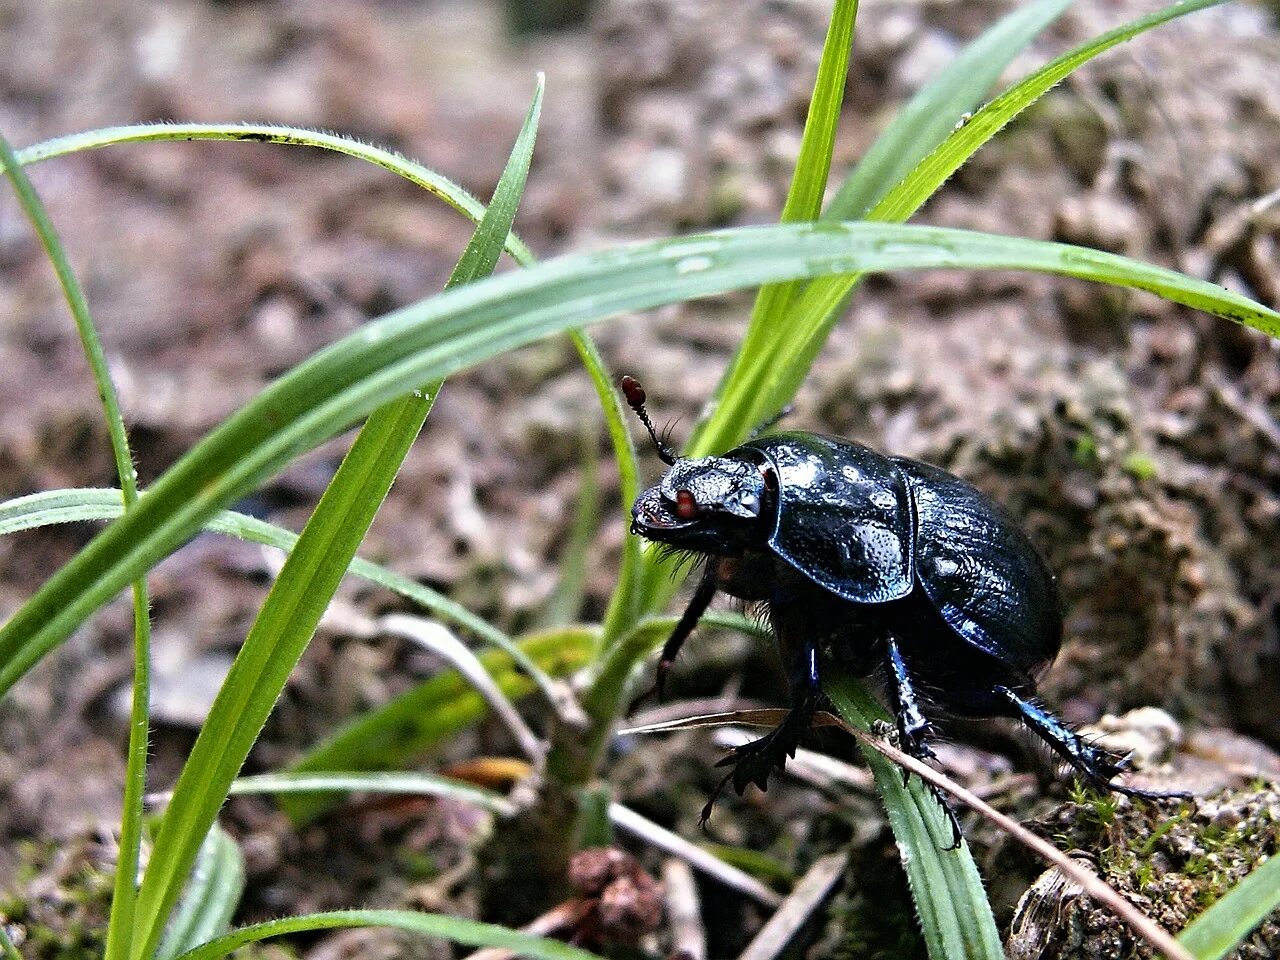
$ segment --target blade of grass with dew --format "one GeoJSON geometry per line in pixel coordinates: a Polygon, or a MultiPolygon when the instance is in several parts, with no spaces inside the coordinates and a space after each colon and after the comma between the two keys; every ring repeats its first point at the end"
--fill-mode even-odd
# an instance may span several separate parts
{"type": "MultiPolygon", "coordinates": [[[[17,163],[26,165],[83,151],[124,144],[198,140],[273,143],[308,147],[334,151],[373,163],[419,186],[478,224],[485,208],[466,191],[443,176],[394,152],[336,134],[286,126],[254,124],[186,124],[129,125],[85,132],[36,144],[17,152],[17,163]]],[[[571,328],[567,333],[591,379],[601,405],[621,477],[622,500],[627,509],[638,491],[638,465],[633,443],[626,428],[626,414],[600,353],[585,332],[571,328]]],[[[639,545],[629,540],[624,546],[619,589],[615,591],[605,622],[605,637],[613,636],[640,617],[641,572],[639,545]]],[[[522,267],[537,262],[525,244],[511,231],[505,241],[505,249],[522,267]]]]}
{"type": "MultiPolygon", "coordinates": [[[[905,222],[976,152],[1021,113],[1069,75],[1094,57],[1155,27],[1226,0],[1181,0],[1174,4],[1105,33],[1077,47],[1025,78],[976,112],[968,121],[958,127],[866,214],[866,219],[878,222],[905,222]]],[[[860,278],[823,278],[807,286],[794,310],[793,338],[786,343],[784,356],[776,358],[757,383],[763,395],[794,396],[807,372],[841,316],[860,278]]]]}
{"type": "MultiPolygon", "coordinates": [[[[269,143],[309,147],[341,153],[379,166],[417,185],[478,224],[484,214],[484,205],[461,187],[439,174],[395,152],[334,133],[280,125],[260,124],[148,123],[105,128],[70,135],[38,143],[15,152],[17,162],[24,166],[77,153],[118,145],[142,143],[206,141],[269,143]]],[[[518,262],[529,263],[534,259],[527,248],[513,232],[505,241],[505,248],[518,262]]]]}
{"type": "Polygon", "coordinates": [[[1194,920],[1179,935],[1177,940],[1194,953],[1198,960],[1220,960],[1238,945],[1265,919],[1280,908],[1280,855],[1273,854],[1194,920]]]}
{"type": "Polygon", "coordinates": [[[1001,73],[1027,45],[1072,4],[1074,0],[1038,0],[1012,10],[971,42],[899,110],[850,172],[823,213],[824,220],[855,220],[863,217],[972,111],[998,80],[1001,73]]]}
{"type": "Polygon", "coordinates": [[[132,511],[107,527],[32,596],[0,631],[0,693],[9,688],[35,662],[114,595],[195,533],[215,512],[256,487],[296,455],[319,444],[415,384],[438,379],[543,336],[629,311],[789,278],[898,269],[973,268],[1033,270],[1141,289],[1276,335],[1280,333],[1280,314],[1232,291],[1160,267],[1082,247],[933,227],[864,223],[817,223],[734,229],[561,258],[457,288],[374,321],[308,359],[274,382],[209,434],[160,477],[132,511]]]}
{"type": "MultiPolygon", "coordinates": [[[[179,777],[160,828],[138,892],[133,960],[149,959],[193,863],[203,838],[212,826],[229,789],[309,641],[394,480],[442,385],[439,380],[422,378],[426,385],[373,411],[346,455],[277,577],[222,686],[179,777]]],[[[533,100],[493,199],[450,278],[448,287],[461,286],[492,272],[500,256],[526,182],[542,99],[543,81],[540,75],[533,100]]]]}
{"type": "MultiPolygon", "coordinates": [[[[760,340],[754,354],[734,363],[740,373],[722,392],[713,415],[688,449],[694,456],[728,448],[741,439],[743,431],[791,401],[861,278],[854,270],[847,275],[825,277],[808,284],[794,304],[787,329],[773,341],[760,340]]],[[[1161,24],[1227,0],[1183,0],[1098,36],[1037,70],[976,112],[969,120],[957,128],[866,214],[868,220],[887,223],[905,222],[976,151],[1019,114],[1077,68],[1107,50],[1161,24]]],[[[652,591],[654,579],[651,575],[646,583],[652,591]]]]}
{"type": "MultiPolygon", "coordinates": [[[[133,583],[134,645],[134,668],[131,683],[130,721],[117,862],[104,956],[106,960],[123,960],[131,945],[142,834],[149,740],[151,626],[149,616],[149,596],[145,576],[133,583]]],[[[125,511],[133,507],[138,499],[137,482],[122,412],[101,341],[93,323],[86,299],[50,217],[6,139],[0,136],[0,161],[54,269],[74,321],[100,398],[121,491],[121,502],[125,511]]]]}
{"type": "Polygon", "coordinates": [[[183,952],[205,943],[226,932],[245,889],[245,866],[243,854],[235,840],[215,824],[210,830],[201,846],[190,878],[153,960],[172,960],[183,952]]]}
{"type": "MultiPolygon", "coordinates": [[[[828,220],[859,220],[973,109],[1013,58],[1074,0],[1038,0],[1005,16],[962,50],[960,54],[901,109],[851,170],[821,217],[828,220]]],[[[718,386],[711,410],[718,409],[720,399],[740,375],[740,370],[754,362],[753,358],[769,351],[769,331],[779,337],[781,317],[761,317],[758,298],[745,334],[718,386]]],[[[695,455],[716,452],[734,446],[763,415],[741,420],[735,426],[724,414],[713,439],[702,436],[710,428],[707,417],[700,418],[686,447],[695,455]]],[[[792,183],[803,174],[798,163],[792,183]]],[[[784,407],[789,398],[779,403],[777,409],[784,407]]]]}
{"type": "Polygon", "coordinates": [[[601,960],[595,955],[570,945],[490,924],[444,915],[388,910],[349,910],[284,918],[241,928],[181,955],[177,960],[217,960],[244,946],[277,936],[351,927],[388,927],[439,938],[464,946],[505,948],[520,956],[540,960],[601,960]]]}
{"type": "MultiPolygon", "coordinates": [[[[780,219],[781,223],[812,221],[819,217],[828,179],[847,78],[858,8],[858,0],[836,0],[830,18],[802,136],[801,145],[780,219]]],[[[751,341],[753,336],[774,337],[798,288],[798,280],[764,286],[757,293],[743,343],[734,356],[750,356],[754,351],[751,341]]],[[[732,380],[732,366],[726,374],[726,379],[732,380]]]]}
{"type": "MultiPolygon", "coordinates": [[[[947,850],[952,841],[952,828],[936,797],[918,777],[904,787],[901,770],[873,750],[862,749],[883,800],[907,876],[930,957],[936,960],[1003,960],[1004,952],[985,891],[970,851],[962,836],[960,848],[947,850]]],[[[844,677],[824,683],[824,690],[845,721],[867,731],[875,720],[891,721],[889,715],[857,683],[844,677]]]]}
{"type": "MultiPolygon", "coordinates": [[[[487,715],[487,704],[455,670],[448,670],[433,676],[384,705],[361,714],[309,751],[289,769],[290,774],[403,769],[456,736],[458,732],[487,715]]],[[[532,635],[519,641],[522,650],[546,672],[554,676],[567,676],[591,662],[598,639],[598,630],[578,626],[532,635]]],[[[525,675],[516,670],[508,653],[492,649],[479,654],[480,660],[503,693],[513,701],[528,695],[535,688],[525,675]]],[[[333,805],[333,799],[321,796],[281,797],[280,806],[296,826],[313,820],[333,805]]]]}
{"type": "MultiPolygon", "coordinates": [[[[123,515],[119,492],[108,488],[77,488],[40,492],[0,503],[0,536],[43,526],[74,522],[113,520],[123,515]]],[[[406,597],[443,620],[464,628],[483,641],[506,651],[529,677],[538,677],[542,671],[508,635],[442,594],[390,569],[357,557],[349,564],[348,573],[406,597]]],[[[288,554],[297,542],[298,534],[253,517],[231,511],[219,511],[204,525],[204,530],[278,549],[288,554]]],[[[545,680],[538,685],[545,689],[551,681],[545,680]]]]}
{"type": "Polygon", "coordinates": [[[442,797],[469,804],[498,815],[508,816],[515,812],[515,805],[500,794],[454,778],[425,773],[409,773],[393,771],[333,771],[313,774],[285,773],[264,774],[238,778],[231,786],[230,796],[273,794],[341,794],[353,792],[442,797]]]}

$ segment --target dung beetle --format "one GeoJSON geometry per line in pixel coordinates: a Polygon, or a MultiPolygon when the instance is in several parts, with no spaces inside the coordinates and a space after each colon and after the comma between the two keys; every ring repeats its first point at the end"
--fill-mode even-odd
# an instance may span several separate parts
{"type": "Polygon", "coordinates": [[[924,704],[961,717],[1012,717],[1021,721],[1094,786],[1139,797],[1170,796],[1117,784],[1126,761],[1081,737],[1035,698],[1036,680],[1061,648],[1063,621],[1054,577],[1028,537],[998,505],[965,481],[937,467],[905,457],[883,455],[853,441],[807,432],[760,434],[720,457],[678,458],[657,435],[645,410],[645,390],[631,377],[622,378],[622,390],[669,469],[658,484],[642,492],[632,508],[631,533],[704,560],[703,573],[692,598],[662,651],[653,691],[659,695],[679,650],[718,591],[763,607],[781,650],[793,704],[782,722],[766,736],[735,748],[719,765],[732,767],[715,793],[730,781],[740,796],[750,782],[765,790],[770,776],[792,757],[821,700],[820,671],[824,654],[863,676],[882,666],[902,749],[920,759],[934,757],[925,738],[933,731],[924,704]]]}

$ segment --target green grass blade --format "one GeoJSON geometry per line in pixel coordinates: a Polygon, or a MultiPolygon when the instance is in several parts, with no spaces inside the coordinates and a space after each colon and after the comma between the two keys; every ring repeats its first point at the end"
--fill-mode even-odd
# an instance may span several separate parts
{"type": "MultiPolygon", "coordinates": [[[[783,224],[818,220],[827,184],[848,72],[858,5],[857,0],[836,0],[830,19],[802,137],[801,147],[780,219],[783,224]]],[[[792,281],[763,286],[757,294],[743,342],[735,355],[735,361],[753,356],[757,351],[754,341],[776,337],[784,324],[789,306],[799,289],[798,281],[792,281]]],[[[734,382],[735,368],[731,365],[722,379],[722,385],[734,382]]],[[[697,443],[697,427],[690,444],[697,443]]]]}
{"type": "Polygon", "coordinates": [[[1185,15],[1223,3],[1228,0],[1180,0],[1170,6],[1106,32],[1062,55],[1016,84],[976,112],[970,120],[957,128],[871,210],[867,218],[884,222],[902,222],[917,210],[971,156],[1018,115],[1078,68],[1100,54],[1153,28],[1185,15]]]}
{"type": "MultiPolygon", "coordinates": [[[[439,174],[393,151],[373,146],[339,134],[280,125],[244,124],[165,123],[130,125],[93,130],[45,141],[17,151],[17,161],[24,166],[81,152],[123,144],[198,141],[222,141],[283,144],[318,148],[340,153],[375,164],[421,187],[476,223],[482,219],[484,205],[461,187],[439,174]]],[[[527,263],[533,259],[527,247],[513,234],[506,240],[506,249],[518,262],[527,263]]]]}
{"type": "Polygon", "coordinates": [[[952,61],[913,96],[875,140],[843,182],[822,216],[827,220],[859,220],[900,181],[978,105],[1014,57],[1067,8],[1074,0],[1037,0],[1012,10],[968,45],[952,61]]]}
{"type": "MultiPolygon", "coordinates": [[[[141,841],[149,739],[150,671],[151,631],[148,588],[144,577],[133,583],[134,641],[134,668],[131,684],[130,729],[123,794],[119,849],[105,950],[105,960],[119,960],[127,955],[131,943],[141,841]]],[[[101,341],[91,318],[86,299],[48,213],[7,141],[0,135],[0,161],[53,266],[72,315],[101,400],[125,510],[133,507],[138,497],[136,477],[122,413],[101,341]]]]}
{"type": "MultiPolygon", "coordinates": [[[[875,777],[899,849],[931,960],[1003,960],[1004,952],[983,884],[964,838],[959,849],[947,850],[952,841],[952,828],[936,798],[917,776],[905,787],[900,769],[875,751],[863,747],[863,754],[875,777]]],[[[823,686],[840,715],[850,723],[868,732],[874,720],[889,722],[890,717],[856,682],[842,677],[823,686]]]]}
{"type": "MultiPolygon", "coordinates": [[[[0,503],[0,535],[61,523],[112,520],[123,515],[119,492],[112,489],[82,488],[42,492],[0,503]]],[[[482,640],[508,652],[520,668],[531,677],[538,676],[540,669],[509,636],[444,595],[390,569],[356,557],[347,568],[349,573],[410,599],[443,620],[464,628],[482,640]]],[[[205,525],[204,530],[267,546],[289,553],[297,542],[297,534],[253,517],[230,511],[219,511],[205,525]]]]}
{"type": "Polygon", "coordinates": [[[1216,902],[1196,918],[1178,937],[1179,942],[1193,952],[1198,960],[1219,960],[1230,952],[1268,916],[1280,908],[1280,856],[1273,854],[1216,902]]]}
{"type": "MultiPolygon", "coordinates": [[[[628,426],[630,421],[619,393],[593,342],[581,331],[570,331],[574,344],[591,378],[600,402],[619,474],[621,519],[624,524],[629,522],[631,505],[639,493],[639,466],[635,445],[628,426]]],[[[638,538],[628,537],[624,540],[618,582],[613,592],[603,621],[602,644],[607,645],[640,617],[643,580],[641,545],[638,538]]]]}
{"type": "Polygon", "coordinates": [[[780,219],[782,223],[811,221],[819,217],[826,188],[849,67],[858,4],[856,0],[836,0],[824,43],[795,170],[780,219]]]}
{"type": "MultiPolygon", "coordinates": [[[[439,380],[396,399],[372,413],[337,471],[275,581],[226,678],[178,780],[138,893],[133,960],[149,958],[207,832],[293,669],[300,658],[394,480],[441,387],[439,380]]],[[[450,279],[450,286],[463,285],[491,272],[501,254],[525,185],[540,111],[543,84],[540,77],[533,101],[494,197],[450,279]]]]}
{"type": "Polygon", "coordinates": [[[189,882],[153,960],[172,960],[183,952],[207,942],[227,931],[245,887],[245,867],[243,855],[236,841],[215,824],[201,846],[189,882]]]}
{"type": "Polygon", "coordinates": [[[238,778],[231,786],[230,796],[270,794],[336,794],[354,792],[389,794],[404,794],[443,797],[470,804],[501,816],[511,816],[515,810],[514,805],[500,794],[456,779],[432,774],[383,771],[332,771],[320,773],[272,773],[238,778]]]}
{"type": "MultiPolygon", "coordinates": [[[[401,770],[451,739],[463,729],[484,717],[489,711],[481,696],[453,669],[434,676],[382,706],[357,717],[306,754],[289,771],[295,774],[341,771],[401,770]]],[[[587,628],[567,628],[530,636],[520,641],[521,650],[551,676],[567,676],[591,662],[598,639],[598,631],[587,628]]],[[[514,702],[535,690],[531,681],[514,667],[509,654],[494,650],[478,654],[482,663],[504,694],[514,702]]],[[[281,797],[281,806],[295,824],[308,822],[332,806],[332,798],[320,796],[281,797]]]]}
{"type": "Polygon", "coordinates": [[[625,312],[762,283],[821,274],[928,268],[984,268],[1034,270],[1142,289],[1276,335],[1280,333],[1280,313],[1210,283],[1124,257],[1074,246],[931,227],[861,223],[821,223],[738,229],[556,259],[525,270],[469,284],[374,321],[294,368],[208,435],[158,480],[134,510],[109,526],[41,588],[0,631],[0,691],[6,690],[37,660],[121,589],[195,533],[216,511],[251,490],[303,450],[310,449],[415,384],[429,382],[546,335],[625,312]]]}
{"type": "MultiPolygon", "coordinates": [[[[734,360],[735,380],[722,391],[717,409],[689,447],[691,454],[702,455],[729,447],[740,441],[750,427],[787,403],[794,396],[861,278],[854,270],[845,276],[831,276],[809,283],[794,303],[785,338],[752,341],[752,352],[734,360]]],[[[957,128],[866,214],[868,220],[897,223],[905,221],[975,152],[1022,111],[1078,67],[1116,45],[1168,21],[1226,0],[1185,0],[1127,24],[1083,44],[1041,68],[977,111],[969,121],[957,128]]]]}
{"type": "Polygon", "coordinates": [[[183,954],[179,960],[217,960],[246,945],[277,936],[321,930],[356,927],[388,927],[443,939],[465,946],[505,948],[520,956],[540,960],[600,960],[597,956],[575,947],[495,925],[444,915],[387,910],[350,910],[285,918],[242,928],[183,954]]]}

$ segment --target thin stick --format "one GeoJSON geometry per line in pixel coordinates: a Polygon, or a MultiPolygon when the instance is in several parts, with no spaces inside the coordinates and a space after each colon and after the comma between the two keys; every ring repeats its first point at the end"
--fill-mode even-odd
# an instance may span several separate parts
{"type": "Polygon", "coordinates": [[[993,808],[970,791],[928,766],[876,737],[840,721],[839,725],[859,741],[880,753],[895,763],[951,795],[1036,853],[1078,884],[1084,892],[1109,908],[1141,938],[1172,960],[1195,960],[1194,955],[1176,941],[1174,937],[1127,901],[1112,887],[1099,877],[1011,818],[993,808]]]}
{"type": "Polygon", "coordinates": [[[699,896],[692,870],[684,860],[676,857],[669,857],[663,862],[662,873],[666,910],[672,940],[677,950],[676,955],[685,960],[706,960],[707,953],[706,937],[702,919],[699,896]]]}
{"type": "Polygon", "coordinates": [[[819,859],[801,879],[792,892],[740,956],[738,960],[772,960],[780,955],[800,930],[829,897],[844,873],[849,861],[849,852],[825,855],[819,859]]]}

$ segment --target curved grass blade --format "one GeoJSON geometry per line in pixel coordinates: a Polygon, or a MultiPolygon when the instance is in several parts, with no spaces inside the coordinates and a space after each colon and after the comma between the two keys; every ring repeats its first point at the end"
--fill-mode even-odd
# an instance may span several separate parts
{"type": "Polygon", "coordinates": [[[457,779],[433,774],[380,771],[361,772],[349,771],[329,771],[320,773],[274,773],[237,778],[230,787],[229,796],[271,794],[333,794],[353,792],[398,794],[443,797],[470,804],[500,816],[511,816],[515,811],[515,806],[500,794],[457,779]]]}
{"type": "Polygon", "coordinates": [[[181,955],[180,960],[217,960],[246,945],[277,936],[331,929],[357,927],[389,927],[448,940],[465,946],[505,948],[533,960],[601,960],[597,956],[575,947],[490,924],[444,915],[387,910],[349,910],[292,917],[244,927],[181,955]]]}
{"type": "MultiPolygon", "coordinates": [[[[336,134],[278,125],[248,124],[187,124],[129,125],[86,132],[39,143],[17,152],[17,163],[26,165],[83,151],[124,144],[199,140],[272,143],[311,147],[337,152],[373,163],[421,187],[478,224],[485,207],[467,191],[441,175],[397,153],[336,134]]],[[[567,331],[596,389],[621,475],[623,502],[629,505],[638,491],[638,465],[634,448],[626,428],[627,417],[607,369],[595,345],[582,330],[567,331]]],[[[622,575],[606,620],[606,636],[612,636],[640,616],[639,590],[641,583],[638,546],[624,545],[622,575]]],[[[505,249],[522,267],[537,262],[532,253],[513,231],[506,238],[505,249]]]]}
{"type": "MultiPolygon", "coordinates": [[[[0,503],[0,536],[50,525],[74,522],[113,520],[123,515],[119,492],[108,488],[80,488],[42,492],[0,503]]],[[[390,569],[356,557],[348,566],[349,573],[410,599],[443,620],[464,628],[486,642],[507,652],[521,670],[531,677],[538,676],[542,669],[506,634],[442,594],[390,569]]],[[[230,511],[219,511],[204,526],[205,530],[289,552],[298,541],[298,534],[250,516],[230,511]]]]}
{"type": "MultiPolygon", "coordinates": [[[[593,341],[584,334],[573,330],[571,337],[592,380],[602,407],[619,474],[619,484],[623,522],[629,521],[630,506],[639,494],[639,464],[633,439],[627,425],[628,421],[619,393],[593,341]]],[[[626,537],[623,544],[618,583],[613,592],[603,622],[601,645],[606,646],[642,615],[641,602],[643,579],[641,544],[636,537],[626,537]]]]}
{"type": "Polygon", "coordinates": [[[6,690],[36,661],[115,594],[194,534],[217,510],[247,493],[296,455],[320,443],[413,385],[442,377],[540,337],[624,312],[766,282],[832,273],[939,268],[988,268],[1034,270],[1142,289],[1280,336],[1280,314],[1231,291],[1169,270],[1119,256],[1075,246],[930,227],[863,223],[819,223],[736,229],[549,261],[524,271],[489,278],[389,314],[323,350],[275,382],[218,427],[167,471],[129,514],[111,524],[43,586],[0,631],[0,692],[6,690]]]}
{"type": "MultiPolygon", "coordinates": [[[[861,749],[876,780],[901,856],[930,956],[934,960],[1004,960],[1004,951],[982,882],[965,840],[958,849],[947,850],[952,841],[952,829],[937,799],[918,777],[905,787],[900,769],[876,752],[865,747],[861,749]]],[[[844,677],[824,684],[824,690],[845,721],[868,732],[874,720],[889,722],[891,718],[858,684],[844,677]]]]}
{"type": "MultiPolygon", "coordinates": [[[[117,865],[105,949],[105,960],[119,960],[127,955],[131,943],[143,823],[149,737],[151,627],[147,584],[144,576],[133,583],[134,643],[134,666],[131,688],[130,722],[117,865]]],[[[47,211],[7,141],[0,135],[0,161],[51,262],[72,315],[101,400],[110,443],[121,488],[121,501],[126,510],[135,506],[138,496],[136,476],[121,409],[104,351],[88,309],[87,301],[47,211]]]]}
{"type": "Polygon", "coordinates": [[[1013,86],[979,110],[966,122],[958,127],[868,213],[868,219],[884,222],[902,222],[913,213],[971,156],[1018,115],[1074,71],[1098,55],[1147,31],[1177,18],[1223,3],[1228,0],[1180,0],[1172,5],[1108,31],[1060,56],[1013,86]]]}
{"type": "Polygon", "coordinates": [[[975,39],[901,108],[850,172],[823,213],[824,220],[860,220],[937,145],[943,141],[988,92],[1014,57],[1072,4],[1075,0],[1038,0],[1012,10],[975,39]]]}
{"type": "MultiPolygon", "coordinates": [[[[483,699],[454,669],[435,675],[382,706],[358,716],[321,743],[310,749],[290,770],[291,774],[403,769],[455,736],[459,731],[484,717],[488,709],[483,699]]],[[[520,641],[520,649],[546,672],[557,677],[567,676],[591,662],[598,640],[598,630],[579,627],[532,635],[520,641]]],[[[503,694],[515,702],[535,689],[525,675],[515,669],[510,656],[503,651],[493,650],[480,653],[478,657],[503,694]]],[[[311,821],[333,805],[332,797],[316,796],[281,797],[280,806],[296,825],[311,821]]]]}
{"type": "Polygon", "coordinates": [[[1280,855],[1274,855],[1258,866],[1219,900],[1198,916],[1176,939],[1194,953],[1198,960],[1220,960],[1244,940],[1259,924],[1280,907],[1280,855]]]}
{"type": "MultiPolygon", "coordinates": [[[[188,123],[148,123],[105,128],[70,135],[38,143],[16,152],[17,162],[24,166],[81,152],[122,144],[163,142],[222,141],[285,144],[323,149],[348,155],[381,167],[419,186],[478,224],[484,214],[484,205],[464,189],[441,175],[395,152],[334,133],[280,125],[239,123],[223,124],[188,123]]],[[[514,233],[506,239],[506,249],[519,263],[533,262],[532,254],[514,233]]]]}
{"type": "MultiPolygon", "coordinates": [[[[149,958],[199,849],[239,771],[334,594],[420,430],[443,383],[437,379],[373,411],[334,476],[275,581],[224,682],[177,781],[138,892],[133,960],[149,958]]],[[[542,99],[543,81],[540,75],[529,111],[492,200],[447,284],[455,288],[492,273],[513,223],[530,165],[542,99]]],[[[545,684],[548,698],[555,703],[549,679],[539,672],[532,679],[545,684]]]]}
{"type": "Polygon", "coordinates": [[[226,932],[244,891],[245,883],[245,866],[243,854],[235,840],[215,824],[210,830],[201,846],[189,881],[153,960],[169,960],[226,932]]]}

